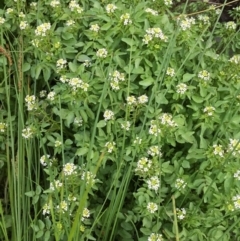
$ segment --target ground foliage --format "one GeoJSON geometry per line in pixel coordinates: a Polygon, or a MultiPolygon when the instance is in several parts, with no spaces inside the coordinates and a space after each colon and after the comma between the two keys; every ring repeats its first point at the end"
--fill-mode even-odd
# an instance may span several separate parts
{"type": "Polygon", "coordinates": [[[171,0],[142,1],[138,0],[128,1],[72,1],[44,0],[36,2],[14,1],[8,0],[0,11],[1,40],[0,73],[1,78],[0,95],[1,106],[0,119],[1,156],[0,163],[1,198],[0,207],[0,240],[43,240],[109,240],[140,241],[167,240],[218,241],[239,240],[240,176],[240,130],[239,126],[240,82],[240,39],[239,28],[240,8],[234,6],[229,13],[230,21],[219,21],[225,7],[220,4],[213,5],[206,1],[177,1],[173,4],[171,0]]]}

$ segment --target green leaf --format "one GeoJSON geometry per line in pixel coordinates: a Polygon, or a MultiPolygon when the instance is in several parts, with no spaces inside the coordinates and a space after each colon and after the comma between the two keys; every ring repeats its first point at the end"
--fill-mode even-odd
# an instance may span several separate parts
{"type": "Polygon", "coordinates": [[[85,155],[88,151],[89,149],[86,147],[82,147],[84,148],[79,148],[76,153],[76,155],[81,156],[81,155],[85,155]]]}
{"type": "Polygon", "coordinates": [[[140,85],[147,87],[153,84],[154,83],[154,79],[150,77],[147,78],[139,82],[140,85]]]}
{"type": "Polygon", "coordinates": [[[155,98],[157,103],[160,104],[168,104],[168,100],[166,99],[164,94],[162,93],[158,93],[160,94],[157,94],[155,98]]]}
{"type": "Polygon", "coordinates": [[[36,237],[37,238],[38,238],[42,237],[44,233],[43,230],[41,230],[37,232],[36,237]]]}
{"type": "Polygon", "coordinates": [[[86,55],[80,55],[77,57],[77,61],[82,62],[87,61],[91,61],[91,59],[86,55]]]}
{"type": "Polygon", "coordinates": [[[36,68],[35,77],[35,79],[38,79],[40,74],[42,70],[42,66],[38,65],[36,68]]]}
{"type": "Polygon", "coordinates": [[[44,79],[46,82],[50,79],[51,73],[51,69],[48,67],[47,67],[43,69],[43,75],[44,79]]]}
{"type": "Polygon", "coordinates": [[[22,71],[24,72],[28,71],[30,68],[31,67],[29,63],[25,62],[24,64],[23,62],[22,71]]]}
{"type": "Polygon", "coordinates": [[[35,195],[32,199],[32,203],[33,205],[37,203],[39,199],[39,195],[35,195]]]}
{"type": "Polygon", "coordinates": [[[45,233],[44,237],[44,241],[49,241],[50,237],[50,231],[48,229],[45,233]]]}
{"type": "Polygon", "coordinates": [[[190,165],[188,161],[184,160],[182,163],[182,167],[185,168],[190,168],[190,165]]]}
{"type": "Polygon", "coordinates": [[[35,194],[35,192],[33,191],[28,191],[30,192],[26,192],[25,195],[29,197],[33,197],[35,194]]]}
{"type": "Polygon", "coordinates": [[[98,122],[97,125],[98,128],[102,128],[102,127],[106,126],[106,121],[104,120],[102,120],[98,122]]]}
{"type": "Polygon", "coordinates": [[[39,195],[41,192],[42,191],[41,186],[37,185],[36,190],[36,195],[39,195]]]}
{"type": "Polygon", "coordinates": [[[77,68],[77,64],[72,62],[69,62],[68,64],[69,68],[72,72],[76,72],[77,68]]]}
{"type": "Polygon", "coordinates": [[[197,103],[202,103],[204,100],[202,97],[194,95],[192,95],[192,99],[197,103]]]}
{"type": "Polygon", "coordinates": [[[87,122],[88,121],[88,117],[86,113],[83,109],[80,109],[80,111],[81,117],[82,117],[84,122],[87,122]]]}
{"type": "Polygon", "coordinates": [[[183,82],[186,82],[190,80],[194,77],[195,77],[195,74],[193,74],[187,73],[183,75],[183,82]]]}
{"type": "Polygon", "coordinates": [[[133,39],[129,38],[122,38],[122,41],[128,44],[128,45],[133,46],[135,42],[133,39]]]}
{"type": "Polygon", "coordinates": [[[107,23],[101,26],[100,30],[104,30],[105,31],[109,29],[110,27],[111,29],[112,23],[113,22],[108,22],[110,23],[107,23]]]}

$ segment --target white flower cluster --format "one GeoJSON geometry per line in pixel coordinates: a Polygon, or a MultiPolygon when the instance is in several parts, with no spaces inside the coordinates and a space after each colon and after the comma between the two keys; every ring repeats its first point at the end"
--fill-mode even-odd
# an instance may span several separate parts
{"type": "Polygon", "coordinates": [[[69,200],[67,201],[73,202],[71,201],[76,201],[77,199],[73,194],[69,194],[67,199],[69,200]]]}
{"type": "Polygon", "coordinates": [[[87,182],[85,183],[87,184],[91,184],[92,186],[95,182],[95,177],[96,177],[92,172],[88,171],[85,172],[85,170],[82,174],[81,179],[87,182]]]}
{"type": "Polygon", "coordinates": [[[213,146],[214,150],[213,151],[214,155],[222,157],[224,157],[224,151],[222,145],[218,145],[214,144],[213,146]]]}
{"type": "Polygon", "coordinates": [[[240,195],[239,194],[237,195],[232,198],[234,207],[236,209],[240,209],[240,195]]]}
{"type": "Polygon", "coordinates": [[[150,233],[152,234],[148,237],[148,241],[163,241],[163,238],[161,234],[154,233],[150,233]]]}
{"type": "Polygon", "coordinates": [[[105,145],[106,148],[107,146],[107,151],[108,153],[112,153],[113,150],[116,144],[115,142],[107,142],[105,145]]]}
{"type": "Polygon", "coordinates": [[[0,122],[0,132],[3,133],[6,131],[7,125],[6,123],[0,122]]]}
{"type": "Polygon", "coordinates": [[[209,116],[212,116],[215,110],[215,108],[211,106],[208,106],[204,108],[203,111],[205,113],[209,116]]]}
{"type": "Polygon", "coordinates": [[[11,8],[7,8],[6,10],[6,14],[10,14],[13,13],[14,10],[11,8]]]}
{"type": "Polygon", "coordinates": [[[62,59],[57,60],[56,66],[58,70],[63,69],[65,68],[67,64],[67,60],[60,58],[62,59]]]}
{"type": "Polygon", "coordinates": [[[19,18],[25,18],[27,16],[22,12],[19,13],[19,18]]]}
{"type": "Polygon", "coordinates": [[[135,172],[139,173],[141,175],[147,174],[151,168],[152,166],[152,160],[150,160],[146,157],[142,157],[142,158],[138,160],[136,170],[135,168],[135,172]]]}
{"type": "Polygon", "coordinates": [[[165,42],[167,42],[167,36],[165,36],[160,28],[150,28],[146,30],[146,35],[145,33],[144,38],[143,40],[144,44],[149,44],[149,42],[155,39],[160,39],[165,42]]]}
{"type": "Polygon", "coordinates": [[[55,98],[56,93],[53,91],[52,91],[48,93],[47,98],[48,100],[53,101],[55,98]]]}
{"type": "Polygon", "coordinates": [[[225,25],[226,29],[231,30],[236,30],[237,26],[235,22],[231,21],[227,22],[225,25]]]}
{"type": "Polygon", "coordinates": [[[141,95],[143,96],[139,96],[136,100],[136,97],[134,96],[128,96],[127,99],[127,104],[131,106],[139,104],[144,104],[148,102],[148,97],[145,95],[141,95]]]}
{"type": "Polygon", "coordinates": [[[56,206],[57,211],[63,213],[64,213],[68,210],[68,206],[66,201],[61,201],[59,205],[56,206]]]}
{"type": "Polygon", "coordinates": [[[0,24],[4,24],[6,20],[2,17],[0,17],[0,24]]]}
{"type": "Polygon", "coordinates": [[[45,203],[42,209],[43,209],[43,215],[51,214],[50,213],[50,205],[46,203],[46,205],[45,203]]]}
{"type": "Polygon", "coordinates": [[[26,101],[28,111],[33,111],[31,110],[37,109],[36,104],[36,97],[33,95],[29,96],[31,95],[27,95],[25,98],[25,103],[26,101]]]}
{"type": "Polygon", "coordinates": [[[234,55],[234,56],[230,58],[229,62],[236,64],[240,64],[240,55],[234,55]]]}
{"type": "Polygon", "coordinates": [[[54,144],[55,147],[60,147],[62,144],[62,142],[58,140],[56,140],[54,144]]]}
{"type": "Polygon", "coordinates": [[[48,162],[49,163],[51,167],[52,164],[51,159],[50,160],[50,155],[44,155],[40,158],[40,162],[44,167],[47,166],[48,162]]]}
{"type": "Polygon", "coordinates": [[[84,208],[83,211],[81,220],[84,221],[85,219],[90,217],[90,211],[86,208],[84,208]]]}
{"type": "Polygon", "coordinates": [[[233,156],[240,155],[240,141],[236,139],[230,139],[230,142],[228,146],[228,152],[231,152],[233,156]]]}
{"type": "Polygon", "coordinates": [[[177,85],[176,88],[176,92],[182,95],[186,92],[188,88],[186,84],[182,83],[181,83],[177,85]]]}
{"type": "Polygon", "coordinates": [[[26,128],[22,130],[22,135],[25,139],[29,139],[29,138],[33,137],[34,132],[33,131],[32,127],[26,127],[26,128]]]}
{"type": "Polygon", "coordinates": [[[54,8],[59,6],[60,5],[60,1],[58,0],[53,0],[50,2],[50,6],[54,8]]]}
{"type": "Polygon", "coordinates": [[[240,180],[240,170],[237,170],[234,174],[234,178],[237,178],[235,179],[240,180]]]}
{"type": "Polygon", "coordinates": [[[192,17],[189,18],[185,16],[184,17],[180,17],[178,20],[180,26],[183,31],[185,31],[189,29],[191,29],[192,25],[196,24],[195,23],[195,19],[192,17]]]}
{"type": "Polygon", "coordinates": [[[114,12],[117,8],[114,4],[108,4],[105,9],[106,9],[107,13],[110,14],[114,12]]]}
{"type": "Polygon", "coordinates": [[[164,4],[167,6],[171,6],[173,4],[172,0],[164,0],[164,4]]]}
{"type": "Polygon", "coordinates": [[[137,136],[133,143],[139,145],[142,143],[142,139],[141,138],[137,136]]]}
{"type": "Polygon", "coordinates": [[[27,22],[28,21],[21,21],[19,25],[19,28],[22,30],[26,29],[29,25],[27,22]]]}
{"type": "Polygon", "coordinates": [[[146,181],[148,185],[148,188],[151,190],[155,190],[153,191],[157,192],[160,186],[160,181],[158,177],[156,176],[154,176],[152,177],[146,181]]]}
{"type": "Polygon", "coordinates": [[[80,14],[83,12],[83,8],[80,7],[78,3],[77,4],[75,0],[71,0],[73,1],[70,1],[69,5],[69,9],[73,12],[75,11],[80,14]]]}
{"type": "Polygon", "coordinates": [[[89,84],[82,81],[81,79],[77,78],[71,78],[73,79],[69,79],[68,83],[71,87],[73,90],[74,91],[75,91],[80,88],[81,89],[86,92],[88,90],[89,86],[89,84]]]}
{"type": "Polygon", "coordinates": [[[77,171],[77,166],[75,164],[71,163],[67,163],[63,165],[63,170],[62,170],[64,175],[67,176],[74,175],[72,174],[77,174],[76,169],[77,171]]]}
{"type": "Polygon", "coordinates": [[[42,90],[42,92],[41,90],[39,94],[40,98],[42,98],[46,97],[47,91],[46,90],[42,90]]]}
{"type": "Polygon", "coordinates": [[[75,24],[75,21],[73,20],[67,20],[66,22],[66,26],[70,27],[71,26],[75,24]]]}
{"type": "Polygon", "coordinates": [[[128,13],[126,13],[120,16],[120,20],[122,21],[124,25],[128,25],[132,23],[132,20],[130,18],[130,14],[128,13]]]}
{"type": "Polygon", "coordinates": [[[99,25],[97,24],[92,24],[90,28],[91,31],[98,33],[100,29],[99,25]]]}
{"type": "Polygon", "coordinates": [[[39,47],[40,41],[39,39],[33,39],[31,42],[31,44],[35,47],[39,47]]]}
{"type": "Polygon", "coordinates": [[[114,120],[114,115],[113,111],[109,110],[107,110],[105,111],[103,116],[104,116],[105,121],[112,120],[114,120]]]}
{"type": "Polygon", "coordinates": [[[115,70],[114,72],[109,74],[110,78],[110,85],[113,90],[118,90],[120,89],[119,84],[119,82],[124,81],[125,81],[125,77],[124,73],[120,73],[119,71],[115,70]]]}
{"type": "Polygon", "coordinates": [[[75,117],[73,122],[74,124],[75,125],[80,127],[81,125],[82,127],[83,121],[82,117],[75,117]]]}
{"type": "Polygon", "coordinates": [[[178,219],[182,220],[183,219],[185,218],[186,214],[186,209],[184,208],[178,209],[177,207],[176,211],[178,219]]]}
{"type": "Polygon", "coordinates": [[[210,73],[208,71],[204,70],[200,71],[198,74],[198,78],[199,78],[205,81],[209,81],[210,79],[210,73]]]}
{"type": "Polygon", "coordinates": [[[151,213],[153,213],[157,211],[158,209],[158,205],[156,203],[150,202],[147,204],[147,210],[151,213]]]}
{"type": "Polygon", "coordinates": [[[44,23],[40,25],[36,28],[35,32],[36,36],[40,36],[42,37],[46,36],[47,31],[50,30],[51,26],[51,24],[49,23],[44,23]]]}
{"type": "Polygon", "coordinates": [[[202,22],[204,23],[202,24],[209,25],[210,23],[210,18],[206,15],[202,15],[202,14],[198,16],[198,20],[202,22]]]}
{"type": "Polygon", "coordinates": [[[123,122],[125,123],[121,123],[121,128],[128,131],[130,129],[131,123],[128,121],[123,122]]]}
{"type": "Polygon", "coordinates": [[[50,183],[50,190],[55,191],[53,190],[57,190],[63,186],[63,183],[58,180],[56,180],[50,183]]]}
{"type": "Polygon", "coordinates": [[[168,66],[166,73],[166,75],[173,77],[175,74],[175,70],[173,68],[169,67],[168,66]]]}
{"type": "Polygon", "coordinates": [[[161,157],[162,155],[161,150],[159,146],[151,146],[148,150],[147,152],[150,156],[155,157],[153,156],[157,156],[161,157]]]}
{"type": "Polygon", "coordinates": [[[91,64],[90,60],[85,60],[83,64],[85,67],[90,67],[91,65],[91,64]]]}
{"type": "Polygon", "coordinates": [[[155,16],[159,15],[158,14],[158,12],[150,8],[146,8],[148,9],[145,9],[145,12],[149,13],[155,16]]]}
{"type": "Polygon", "coordinates": [[[37,6],[37,2],[31,2],[30,5],[30,7],[35,8],[37,6]]]}
{"type": "Polygon", "coordinates": [[[181,190],[185,188],[187,184],[183,179],[178,178],[175,183],[175,188],[179,190],[181,190]]]}
{"type": "Polygon", "coordinates": [[[151,120],[151,125],[149,129],[149,134],[156,136],[161,133],[161,130],[159,126],[157,121],[155,120],[151,120]]]}
{"type": "Polygon", "coordinates": [[[96,53],[96,56],[100,58],[106,58],[108,53],[106,49],[105,48],[101,48],[103,49],[99,49],[96,53]]]}
{"type": "Polygon", "coordinates": [[[159,119],[162,125],[170,127],[176,127],[178,126],[174,120],[172,120],[172,115],[167,113],[162,113],[164,114],[160,116],[159,119]]]}

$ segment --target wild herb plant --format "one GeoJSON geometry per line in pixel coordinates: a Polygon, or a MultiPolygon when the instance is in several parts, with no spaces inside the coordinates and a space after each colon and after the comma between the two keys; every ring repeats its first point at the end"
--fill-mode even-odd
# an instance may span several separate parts
{"type": "Polygon", "coordinates": [[[187,1],[174,3],[170,0],[139,1],[76,1],[44,0],[36,2],[15,0],[8,0],[0,11],[1,40],[0,72],[2,79],[0,89],[1,106],[0,121],[1,154],[0,165],[1,196],[0,205],[0,239],[16,241],[24,240],[65,241],[94,240],[108,241],[121,240],[127,241],[198,240],[218,241],[239,240],[240,178],[240,130],[239,126],[240,84],[239,7],[232,9],[233,21],[219,22],[224,5],[212,5],[206,1],[200,2],[187,1]]]}

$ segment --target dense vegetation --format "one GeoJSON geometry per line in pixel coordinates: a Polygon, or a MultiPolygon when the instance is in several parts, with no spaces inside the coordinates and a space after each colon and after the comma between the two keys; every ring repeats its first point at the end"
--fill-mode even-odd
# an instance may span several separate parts
{"type": "Polygon", "coordinates": [[[109,241],[160,241],[165,240],[198,241],[240,241],[240,126],[239,108],[240,104],[240,8],[236,1],[228,2],[153,0],[112,1],[104,0],[46,0],[36,1],[8,0],[1,3],[0,16],[1,41],[0,48],[0,107],[0,240],[7,241],[75,241],[86,240],[109,241]]]}

